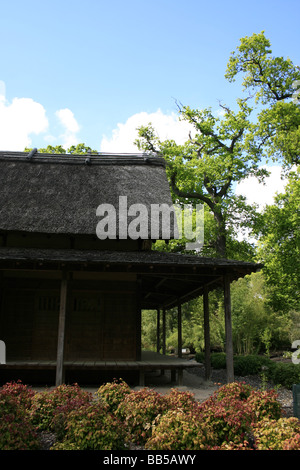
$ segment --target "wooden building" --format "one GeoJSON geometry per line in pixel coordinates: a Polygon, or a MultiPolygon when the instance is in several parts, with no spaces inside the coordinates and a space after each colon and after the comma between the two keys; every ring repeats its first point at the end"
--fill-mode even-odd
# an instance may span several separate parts
{"type": "MultiPolygon", "coordinates": [[[[16,379],[26,371],[35,371],[36,377],[50,381],[50,373],[55,374],[56,384],[63,383],[66,374],[83,372],[96,375],[98,383],[106,370],[118,375],[131,370],[139,373],[142,381],[145,370],[169,368],[179,371],[192,364],[179,358],[173,361],[160,355],[157,363],[145,358],[141,349],[141,309],[156,309],[164,315],[169,308],[178,307],[178,347],[181,352],[181,304],[203,294],[205,313],[207,371],[209,371],[209,341],[208,292],[223,285],[225,296],[225,314],[228,381],[233,379],[230,303],[230,282],[257,270],[259,265],[231,260],[205,258],[197,256],[152,251],[153,231],[133,239],[125,229],[136,218],[130,212],[126,221],[119,210],[120,197],[126,197],[127,208],[138,204],[149,209],[156,204],[172,204],[164,160],[158,157],[139,155],[52,155],[17,152],[0,152],[0,339],[6,345],[6,364],[0,364],[0,373],[3,379],[11,378],[16,379]],[[98,206],[117,209],[112,221],[116,236],[101,240],[95,233],[101,218],[97,211],[98,206]]],[[[160,224],[155,229],[156,239],[164,235],[160,224]]],[[[170,238],[174,236],[175,226],[171,225],[170,238]]]]}

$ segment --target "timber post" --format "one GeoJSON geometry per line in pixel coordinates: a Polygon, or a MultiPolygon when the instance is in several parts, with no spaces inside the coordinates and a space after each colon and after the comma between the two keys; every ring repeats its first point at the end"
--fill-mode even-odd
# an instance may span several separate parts
{"type": "Polygon", "coordinates": [[[230,277],[226,274],[224,277],[224,299],[225,321],[226,347],[226,362],[227,378],[227,382],[230,383],[234,381],[233,351],[232,333],[231,310],[231,306],[230,283],[230,277]]]}
{"type": "Polygon", "coordinates": [[[211,376],[211,366],[210,345],[210,335],[209,314],[209,307],[208,290],[207,286],[204,287],[203,295],[203,299],[204,321],[204,329],[205,351],[205,378],[206,380],[210,380],[211,376]]]}
{"type": "Polygon", "coordinates": [[[158,354],[160,351],[160,310],[161,309],[157,308],[157,345],[156,350],[158,354]]]}
{"type": "Polygon", "coordinates": [[[181,358],[182,356],[182,316],[181,303],[178,303],[178,357],[181,358]]]}
{"type": "Polygon", "coordinates": [[[167,309],[163,308],[162,331],[162,352],[164,356],[166,353],[166,310],[167,309]]]}
{"type": "Polygon", "coordinates": [[[62,274],[60,293],[60,300],[59,319],[58,332],[57,353],[56,376],[56,386],[63,384],[64,380],[64,368],[63,364],[64,360],[65,333],[66,314],[67,302],[67,274],[64,270],[62,274]]]}

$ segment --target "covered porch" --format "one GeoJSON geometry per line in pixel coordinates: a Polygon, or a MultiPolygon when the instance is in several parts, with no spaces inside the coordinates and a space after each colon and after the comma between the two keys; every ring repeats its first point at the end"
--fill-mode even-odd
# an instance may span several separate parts
{"type": "Polygon", "coordinates": [[[68,372],[73,371],[97,372],[101,381],[101,373],[109,370],[121,372],[126,371],[137,372],[140,384],[144,383],[145,372],[152,370],[170,370],[177,374],[177,382],[181,383],[183,370],[190,367],[201,366],[194,361],[188,361],[181,356],[182,347],[181,324],[181,305],[194,298],[203,296],[205,341],[205,377],[210,379],[210,339],[208,297],[211,290],[222,288],[224,292],[224,314],[226,337],[227,381],[234,381],[231,315],[230,285],[232,281],[256,271],[261,268],[257,264],[231,260],[206,258],[200,256],[151,251],[106,251],[35,249],[4,248],[0,249],[0,286],[4,288],[7,274],[11,275],[15,272],[34,272],[38,274],[57,272],[60,279],[60,289],[56,360],[50,361],[36,361],[32,360],[16,361],[8,361],[0,366],[0,370],[5,371],[29,370],[54,372],[56,385],[63,383],[68,372]],[[123,360],[121,356],[114,360],[87,361],[83,360],[68,361],[65,355],[66,321],[68,316],[67,299],[75,277],[79,273],[108,275],[114,273],[135,275],[136,281],[137,334],[135,347],[137,352],[136,360],[123,360]],[[178,311],[178,358],[165,356],[164,325],[162,332],[163,354],[141,352],[141,309],[157,309],[158,318],[162,314],[163,321],[168,310],[175,307],[178,311]]]}

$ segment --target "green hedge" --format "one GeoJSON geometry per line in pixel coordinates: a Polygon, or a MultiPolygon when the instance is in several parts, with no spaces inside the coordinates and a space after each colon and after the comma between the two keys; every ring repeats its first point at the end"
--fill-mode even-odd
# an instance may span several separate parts
{"type": "MultiPolygon", "coordinates": [[[[234,356],[234,372],[236,376],[258,375],[264,373],[266,378],[274,383],[274,385],[280,385],[285,387],[291,389],[293,384],[300,383],[300,364],[275,362],[268,358],[263,356],[253,355],[249,355],[247,356],[234,356]]],[[[226,353],[211,353],[211,365],[213,369],[226,369],[226,353]]],[[[204,353],[196,353],[196,360],[199,362],[204,362],[204,353]]]]}
{"type": "Polygon", "coordinates": [[[300,365],[291,363],[272,363],[271,367],[268,370],[268,378],[273,381],[274,384],[283,386],[291,390],[293,384],[300,384],[300,365]]]}

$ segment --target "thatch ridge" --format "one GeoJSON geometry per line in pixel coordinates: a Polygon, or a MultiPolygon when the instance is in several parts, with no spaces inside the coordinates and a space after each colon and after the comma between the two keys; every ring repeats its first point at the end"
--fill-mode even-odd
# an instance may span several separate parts
{"type": "Polygon", "coordinates": [[[41,153],[37,152],[32,154],[24,152],[0,151],[0,161],[10,160],[10,162],[14,161],[35,163],[64,164],[71,164],[108,165],[116,165],[120,166],[125,165],[153,165],[166,167],[166,163],[164,158],[144,153],[108,153],[100,152],[97,154],[57,154],[41,153]]]}

